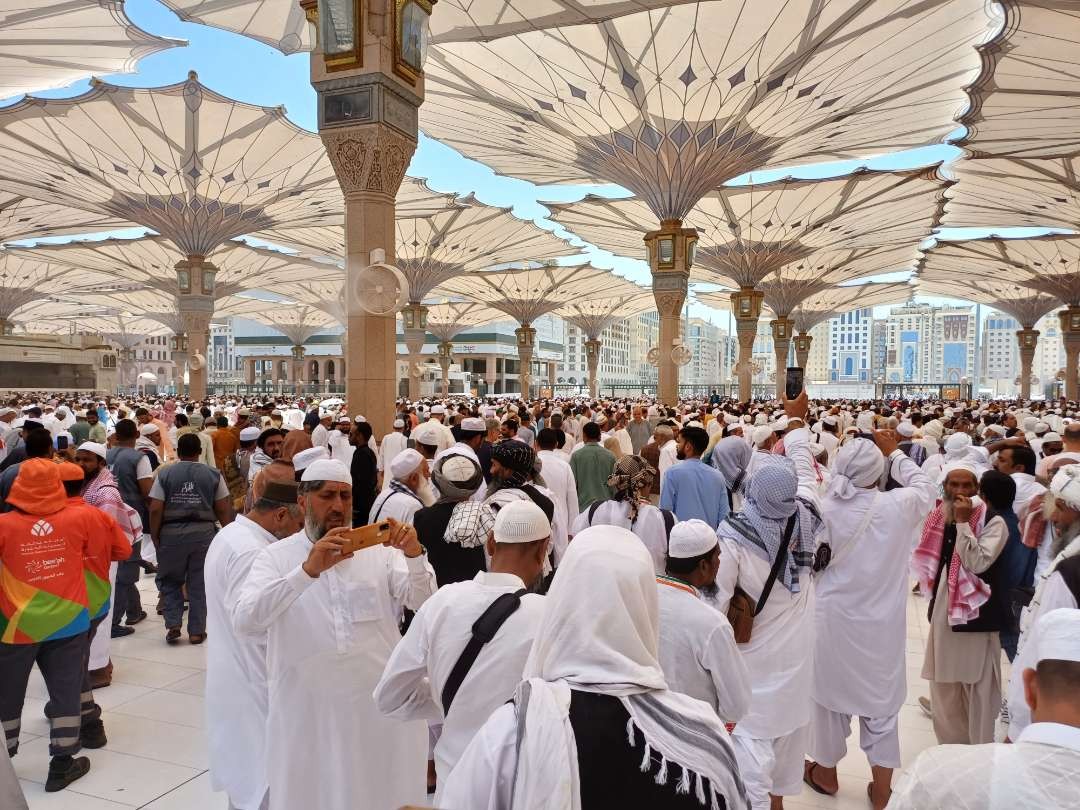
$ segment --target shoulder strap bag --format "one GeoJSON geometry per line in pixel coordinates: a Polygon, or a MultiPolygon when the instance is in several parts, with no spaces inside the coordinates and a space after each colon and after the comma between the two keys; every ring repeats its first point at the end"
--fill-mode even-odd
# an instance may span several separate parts
{"type": "Polygon", "coordinates": [[[789,518],[785,529],[782,543],[759,598],[756,602],[741,588],[737,586],[729,602],[727,617],[732,627],[736,642],[742,645],[750,641],[755,617],[763,610],[781,570],[787,561],[791,536],[793,532],[798,511],[789,518]]]}

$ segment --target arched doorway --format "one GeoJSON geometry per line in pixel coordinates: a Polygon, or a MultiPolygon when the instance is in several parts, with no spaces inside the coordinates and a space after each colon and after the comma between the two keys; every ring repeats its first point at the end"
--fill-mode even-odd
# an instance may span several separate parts
{"type": "Polygon", "coordinates": [[[336,381],[336,369],[334,360],[326,360],[326,378],[328,382],[333,383],[336,381]]]}
{"type": "Polygon", "coordinates": [[[321,378],[319,364],[319,360],[311,360],[308,364],[307,382],[318,383],[321,378]]]}

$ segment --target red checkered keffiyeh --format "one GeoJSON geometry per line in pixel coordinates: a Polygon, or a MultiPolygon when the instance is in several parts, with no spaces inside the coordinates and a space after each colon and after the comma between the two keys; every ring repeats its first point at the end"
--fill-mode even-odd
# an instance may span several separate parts
{"type": "MultiPolygon", "coordinates": [[[[948,591],[949,595],[948,618],[950,626],[963,625],[976,618],[982,605],[990,598],[990,588],[983,580],[962,566],[959,555],[954,552],[948,566],[948,591]]],[[[944,539],[945,522],[942,502],[940,500],[926,520],[919,544],[912,556],[911,571],[917,580],[923,596],[933,598],[934,580],[938,572],[944,539]]],[[[986,509],[985,504],[979,503],[973,511],[968,523],[973,533],[977,534],[982,524],[986,509]]]]}

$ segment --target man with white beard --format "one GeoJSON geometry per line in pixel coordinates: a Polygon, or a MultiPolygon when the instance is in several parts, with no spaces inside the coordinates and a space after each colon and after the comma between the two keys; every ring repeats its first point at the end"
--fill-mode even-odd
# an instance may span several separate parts
{"type": "Polygon", "coordinates": [[[903,451],[890,431],[875,431],[873,441],[856,436],[839,450],[832,470],[833,475],[822,503],[825,535],[833,556],[829,567],[815,575],[815,644],[811,694],[813,699],[809,754],[803,780],[817,792],[833,796],[839,789],[836,767],[846,754],[852,716],[860,718],[860,745],[868,757],[874,779],[870,796],[874,809],[881,810],[889,801],[892,770],[901,766],[898,715],[906,695],[905,650],[910,538],[934,505],[937,489],[912,458],[903,451]],[[897,485],[884,493],[877,488],[883,473],[897,485]]]}
{"type": "Polygon", "coordinates": [[[267,737],[267,770],[272,810],[295,810],[307,807],[323,810],[353,810],[357,807],[386,808],[416,803],[424,796],[427,731],[425,723],[389,721],[377,711],[371,695],[399,638],[398,620],[404,607],[415,610],[436,590],[436,581],[413,527],[392,520],[389,543],[345,554],[342,534],[351,524],[352,484],[348,469],[339,461],[317,460],[303,473],[299,493],[305,529],[260,551],[244,585],[233,619],[237,632],[266,637],[268,694],[267,737]]]}
{"type": "Polygon", "coordinates": [[[1049,514],[1048,524],[1054,537],[1050,549],[1054,559],[1046,572],[1036,580],[1035,595],[1020,617],[1021,635],[1006,694],[1009,720],[1008,738],[1015,741],[1031,722],[1031,713],[1024,696],[1023,671],[1027,668],[1033,668],[1037,659],[1038,639],[1034,629],[1039,618],[1058,608],[1080,608],[1080,465],[1067,465],[1057,472],[1045,497],[1049,514]]]}
{"type": "Polygon", "coordinates": [[[412,524],[414,514],[422,507],[432,505],[434,500],[429,481],[430,474],[427,460],[415,449],[409,448],[397,455],[389,469],[391,480],[375,500],[369,516],[369,524],[388,518],[394,518],[404,523],[412,524]]]}
{"type": "Polygon", "coordinates": [[[217,533],[206,557],[204,570],[208,618],[208,643],[206,683],[206,723],[212,788],[227,793],[231,810],[265,810],[268,806],[266,764],[267,675],[266,668],[266,637],[237,634],[231,621],[245,581],[257,555],[272,543],[296,533],[304,524],[295,484],[270,481],[246,515],[241,515],[217,533]]]}

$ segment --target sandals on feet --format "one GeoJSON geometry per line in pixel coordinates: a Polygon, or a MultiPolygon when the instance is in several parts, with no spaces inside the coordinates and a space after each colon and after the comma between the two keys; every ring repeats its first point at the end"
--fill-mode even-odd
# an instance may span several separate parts
{"type": "Polygon", "coordinates": [[[827,790],[816,782],[813,777],[814,772],[818,767],[822,767],[817,763],[809,760],[804,763],[804,776],[803,781],[813,790],[819,794],[823,795],[832,796],[836,795],[837,790],[827,790]]]}

